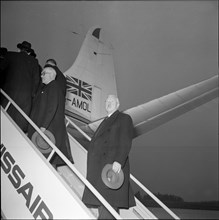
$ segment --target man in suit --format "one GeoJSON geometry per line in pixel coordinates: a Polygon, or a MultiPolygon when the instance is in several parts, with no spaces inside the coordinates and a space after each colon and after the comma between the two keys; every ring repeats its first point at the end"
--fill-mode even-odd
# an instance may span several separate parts
{"type": "MultiPolygon", "coordinates": [[[[39,91],[35,97],[30,117],[36,125],[40,128],[43,133],[45,130],[49,130],[53,134],[55,138],[55,144],[69,160],[73,163],[73,160],[70,152],[69,145],[67,145],[68,139],[67,132],[65,124],[65,99],[59,86],[58,82],[55,80],[56,76],[56,72],[52,67],[47,67],[43,69],[41,76],[43,84],[45,84],[41,91],[39,91]]],[[[52,159],[52,164],[56,167],[64,164],[62,160],[59,156],[55,155],[52,159]]],[[[31,138],[35,130],[30,124],[28,130],[28,137],[31,138]]]]}
{"type": "MultiPolygon", "coordinates": [[[[35,95],[40,81],[38,61],[33,57],[29,56],[31,49],[31,43],[27,42],[28,41],[24,41],[16,45],[20,52],[14,52],[8,51],[6,55],[5,54],[5,59],[9,62],[5,73],[5,78],[4,85],[2,85],[2,89],[12,98],[25,113],[29,116],[32,104],[32,100],[35,95]]],[[[21,129],[25,132],[27,132],[27,128],[28,124],[26,120],[13,106],[9,106],[8,112],[21,129]]],[[[2,99],[1,102],[2,105],[5,106],[8,100],[2,99]]]]}
{"type": "MultiPolygon", "coordinates": [[[[133,125],[131,117],[128,115],[119,111],[119,102],[118,98],[114,95],[109,95],[106,101],[106,110],[108,115],[99,126],[92,139],[88,148],[87,169],[87,179],[99,192],[110,204],[118,213],[120,208],[127,209],[130,207],[135,206],[134,194],[131,188],[130,181],[130,175],[129,154],[131,147],[132,143],[133,131],[133,125]],[[101,173],[103,168],[107,164],[113,164],[112,167],[113,171],[119,173],[122,168],[124,175],[124,182],[119,189],[111,189],[104,185],[103,181],[101,177],[101,173]]],[[[82,200],[88,207],[93,208],[98,208],[99,214],[99,219],[114,218],[109,212],[90,191],[86,186],[85,189],[82,200]]]]}
{"type": "Polygon", "coordinates": [[[44,68],[47,67],[51,67],[55,69],[56,73],[57,74],[56,79],[60,86],[62,90],[64,97],[66,96],[66,79],[64,75],[58,67],[56,61],[53,59],[49,59],[46,61],[46,65],[45,63],[44,68]]]}

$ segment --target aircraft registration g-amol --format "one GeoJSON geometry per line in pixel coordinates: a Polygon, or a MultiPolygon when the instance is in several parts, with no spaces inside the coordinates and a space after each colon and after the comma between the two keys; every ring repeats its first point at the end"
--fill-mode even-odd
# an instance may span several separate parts
{"type": "MultiPolygon", "coordinates": [[[[79,136],[84,138],[86,142],[91,140],[91,137],[106,114],[105,109],[105,102],[106,98],[109,94],[113,94],[117,95],[117,92],[111,44],[105,40],[101,33],[101,28],[96,26],[91,28],[88,32],[82,46],[76,59],[72,66],[64,73],[67,81],[66,108],[66,125],[71,147],[71,152],[73,156],[75,164],[72,164],[49,139],[29,118],[4,91],[0,91],[9,101],[5,108],[1,107],[1,215],[3,219],[93,219],[98,217],[94,210],[89,209],[81,200],[85,184],[93,193],[113,215],[117,219],[129,218],[136,219],[157,219],[158,217],[147,208],[136,198],[136,206],[126,210],[121,210],[119,215],[93,186],[86,179],[86,167],[87,153],[86,149],[83,145],[83,141],[79,142],[79,136]],[[46,158],[43,154],[20,129],[8,114],[7,111],[10,105],[14,105],[17,109],[52,148],[50,155],[46,158]],[[55,153],[62,158],[66,165],[59,167],[56,171],[50,163],[51,158],[55,153]]],[[[146,103],[124,111],[132,117],[135,131],[133,139],[197,107],[218,97],[218,75],[211,78],[146,103]]],[[[129,177],[167,212],[170,218],[179,219],[179,217],[174,213],[132,175],[129,177]]]]}

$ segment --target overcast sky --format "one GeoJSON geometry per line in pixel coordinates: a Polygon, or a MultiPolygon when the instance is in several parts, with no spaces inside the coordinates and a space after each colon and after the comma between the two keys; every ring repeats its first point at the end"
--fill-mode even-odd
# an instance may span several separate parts
{"type": "MultiPolygon", "coordinates": [[[[1,1],[1,46],[6,47],[10,50],[17,50],[16,44],[26,40],[31,42],[40,64],[44,65],[46,59],[52,57],[56,59],[61,70],[65,71],[71,66],[75,59],[86,34],[91,26],[98,25],[103,28],[113,47],[114,61],[119,99],[121,103],[121,111],[162,96],[211,77],[218,74],[218,58],[217,54],[218,42],[218,8],[217,1],[118,1],[97,2],[83,1],[14,1],[1,1]]],[[[157,193],[178,195],[187,201],[201,201],[218,200],[218,99],[214,100],[163,125],[146,134],[134,139],[130,157],[131,168],[132,174],[146,186],[151,191],[157,193]]]]}

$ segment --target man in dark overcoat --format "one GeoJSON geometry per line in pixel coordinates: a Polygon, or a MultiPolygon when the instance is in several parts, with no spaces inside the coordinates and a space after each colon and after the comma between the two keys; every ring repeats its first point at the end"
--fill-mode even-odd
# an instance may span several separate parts
{"type": "MultiPolygon", "coordinates": [[[[116,211],[121,208],[127,209],[130,207],[135,206],[134,194],[131,188],[130,181],[130,176],[129,153],[131,148],[133,135],[133,125],[132,120],[130,116],[119,111],[118,110],[119,105],[119,101],[117,97],[113,95],[109,95],[106,101],[106,108],[108,115],[99,126],[92,139],[88,148],[87,169],[87,179],[99,192],[110,204],[116,211]],[[101,177],[101,173],[103,168],[106,164],[113,164],[112,168],[114,172],[118,172],[122,169],[124,173],[124,182],[122,186],[118,189],[111,189],[106,186],[103,182],[101,177]]],[[[85,189],[82,200],[89,208],[98,207],[100,219],[109,218],[113,218],[110,214],[99,201],[90,191],[86,186],[85,189]]]]}
{"type": "Polygon", "coordinates": [[[53,59],[48,59],[46,62],[45,67],[44,65],[44,69],[46,67],[51,67],[55,69],[57,76],[56,74],[56,79],[60,86],[63,92],[63,95],[66,96],[66,91],[67,87],[65,75],[62,72],[58,67],[56,61],[53,59]]]}
{"type": "MultiPolygon", "coordinates": [[[[5,92],[12,98],[25,113],[29,116],[31,110],[32,100],[37,90],[40,81],[38,61],[31,56],[29,54],[31,50],[31,45],[28,41],[21,42],[23,43],[17,45],[20,51],[21,52],[14,52],[8,51],[5,57],[8,62],[8,64],[5,75],[5,81],[2,87],[5,92]]],[[[20,113],[12,106],[9,106],[8,112],[21,129],[25,132],[27,132],[28,123],[20,113]]],[[[0,103],[5,107],[7,100],[3,99],[0,103]]]]}
{"type": "MultiPolygon", "coordinates": [[[[34,100],[32,109],[30,117],[37,126],[40,127],[41,131],[49,130],[54,135],[55,139],[55,144],[64,155],[73,163],[73,160],[70,153],[70,149],[68,149],[69,145],[67,145],[68,137],[66,128],[65,123],[65,99],[63,95],[60,87],[55,79],[56,73],[54,69],[50,67],[47,67],[43,69],[41,77],[42,77],[42,81],[45,85],[37,94],[34,100]]],[[[59,156],[55,156],[52,160],[52,164],[56,167],[62,165],[63,165],[63,161],[59,156]]],[[[29,124],[28,133],[28,137],[29,135],[30,139],[35,131],[33,127],[29,124]]]]}
{"type": "Polygon", "coordinates": [[[3,47],[1,47],[0,50],[0,75],[1,79],[0,84],[0,88],[2,88],[3,84],[4,86],[6,75],[6,70],[8,66],[8,61],[5,56],[6,56],[7,52],[8,52],[7,48],[3,47]]]}

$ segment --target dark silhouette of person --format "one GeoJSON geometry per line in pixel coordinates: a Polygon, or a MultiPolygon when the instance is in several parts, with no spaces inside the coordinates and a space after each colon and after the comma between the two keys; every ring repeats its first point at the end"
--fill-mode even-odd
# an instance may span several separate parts
{"type": "MultiPolygon", "coordinates": [[[[42,82],[45,86],[38,92],[34,100],[32,109],[30,117],[35,124],[43,131],[48,130],[53,134],[55,138],[55,144],[69,160],[73,163],[73,159],[70,152],[69,146],[69,141],[65,124],[65,98],[62,93],[62,91],[57,81],[55,80],[56,76],[56,72],[52,67],[47,67],[43,69],[41,76],[42,82]]],[[[51,161],[54,167],[60,166],[65,164],[61,158],[55,154],[51,161]]],[[[30,124],[28,130],[28,137],[31,138],[35,130],[30,124]]]]}
{"type": "Polygon", "coordinates": [[[2,88],[3,84],[4,86],[6,75],[6,70],[8,66],[9,62],[8,64],[8,61],[5,56],[6,56],[7,52],[8,52],[7,48],[3,47],[1,47],[0,50],[0,76],[1,74],[0,88],[2,88]]]}
{"type": "MultiPolygon", "coordinates": [[[[87,179],[97,190],[109,203],[118,213],[120,208],[127,209],[131,207],[136,205],[133,191],[130,184],[130,175],[129,154],[131,147],[132,143],[133,131],[133,125],[131,117],[128,115],[119,111],[118,109],[119,105],[119,99],[114,95],[109,95],[106,101],[106,109],[108,113],[108,117],[104,119],[95,132],[91,140],[90,144],[88,148],[87,167],[87,179]],[[112,164],[112,168],[115,173],[120,171],[122,168],[124,175],[124,182],[120,188],[115,190],[110,188],[105,185],[101,177],[102,170],[106,164],[112,164]]],[[[93,194],[86,186],[83,195],[82,200],[88,207],[93,208],[98,208],[99,214],[99,219],[110,219],[114,218],[111,214],[101,203],[93,194]]]]}
{"type": "MultiPolygon", "coordinates": [[[[38,61],[33,57],[29,55],[31,51],[31,43],[27,42],[28,41],[24,41],[16,45],[19,50],[19,52],[8,51],[5,57],[8,62],[8,66],[6,70],[6,75],[4,84],[2,87],[5,92],[9,95],[22,110],[29,116],[30,114],[32,104],[32,100],[36,93],[39,83],[40,79],[39,74],[39,68],[38,61]]],[[[24,117],[11,105],[9,106],[8,113],[13,119],[24,132],[27,132],[28,123],[24,117]]],[[[1,100],[1,103],[4,107],[7,103],[7,99],[1,100]]]]}
{"type": "MultiPolygon", "coordinates": [[[[29,55],[33,57],[37,60],[39,66],[39,78],[41,78],[41,73],[43,69],[42,68],[40,64],[39,63],[38,59],[37,59],[37,55],[34,50],[35,49],[31,49],[29,55]]],[[[37,91],[41,89],[42,84],[41,80],[40,80],[37,91]]]]}

